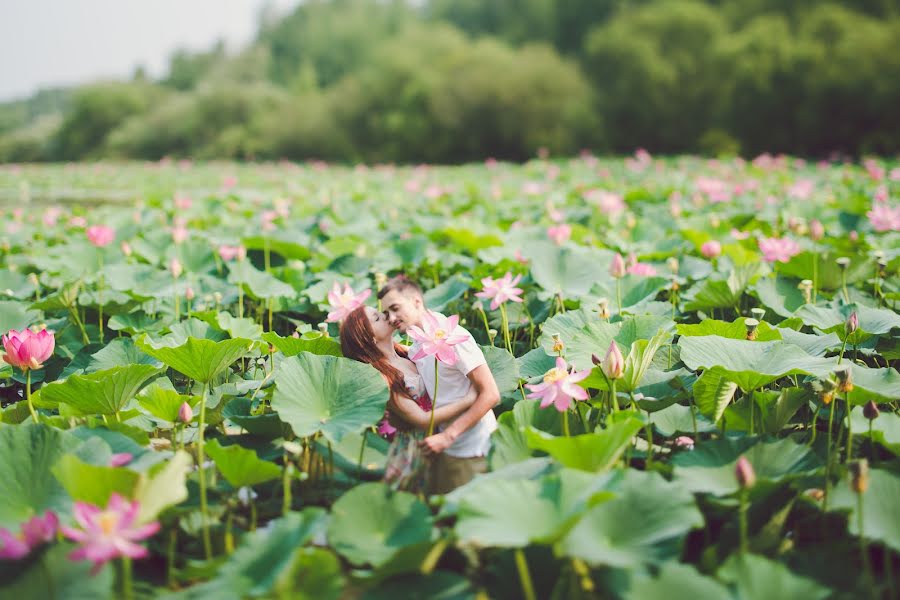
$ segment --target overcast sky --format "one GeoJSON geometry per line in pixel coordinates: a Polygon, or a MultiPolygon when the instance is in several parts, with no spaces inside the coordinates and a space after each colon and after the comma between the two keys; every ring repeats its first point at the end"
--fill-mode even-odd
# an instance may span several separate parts
{"type": "Polygon", "coordinates": [[[0,0],[0,101],[25,97],[43,87],[73,84],[105,78],[130,77],[137,65],[143,65],[151,76],[158,77],[165,73],[171,52],[181,47],[199,50],[209,49],[217,39],[224,38],[232,50],[251,41],[258,28],[258,14],[267,3],[282,13],[299,4],[299,0],[0,0]]]}

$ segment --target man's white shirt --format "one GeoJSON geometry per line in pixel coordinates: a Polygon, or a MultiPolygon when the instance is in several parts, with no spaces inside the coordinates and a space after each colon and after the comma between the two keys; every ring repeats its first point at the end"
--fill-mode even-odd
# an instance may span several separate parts
{"type": "MultiPolygon", "coordinates": [[[[486,360],[481,350],[467,330],[460,325],[450,335],[464,334],[468,337],[465,341],[452,346],[457,358],[456,364],[450,366],[438,360],[438,395],[435,406],[440,407],[460,401],[469,391],[472,385],[467,375],[478,366],[486,364],[486,360]]],[[[486,456],[490,448],[490,434],[497,429],[497,422],[493,410],[489,410],[473,427],[459,435],[455,441],[445,452],[450,456],[462,458],[486,456]]],[[[434,371],[435,357],[430,355],[414,361],[418,371],[423,380],[430,398],[435,399],[434,391],[435,379],[434,371]]],[[[410,358],[418,353],[421,345],[416,341],[410,348],[409,354],[410,358]]]]}

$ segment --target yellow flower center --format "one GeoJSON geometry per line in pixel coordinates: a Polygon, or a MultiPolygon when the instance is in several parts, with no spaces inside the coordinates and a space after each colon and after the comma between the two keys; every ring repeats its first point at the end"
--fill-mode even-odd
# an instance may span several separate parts
{"type": "Polygon", "coordinates": [[[555,383],[566,378],[567,374],[565,370],[557,368],[553,368],[547,372],[543,379],[544,383],[555,383]]]}
{"type": "Polygon", "coordinates": [[[436,329],[434,333],[434,339],[441,340],[447,337],[447,332],[442,329],[436,329]]]}
{"type": "Polygon", "coordinates": [[[98,518],[98,523],[104,534],[109,535],[116,529],[119,519],[119,515],[111,512],[103,512],[98,518]]]}

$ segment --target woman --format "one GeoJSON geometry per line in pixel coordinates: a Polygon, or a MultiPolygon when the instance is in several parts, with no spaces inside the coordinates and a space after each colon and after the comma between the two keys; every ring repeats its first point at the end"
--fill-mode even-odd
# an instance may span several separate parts
{"type": "MultiPolygon", "coordinates": [[[[386,419],[390,426],[397,430],[389,448],[384,478],[392,487],[416,492],[425,488],[424,478],[426,471],[423,458],[418,448],[418,442],[429,425],[431,414],[431,402],[426,393],[424,383],[413,362],[409,360],[406,349],[393,341],[393,330],[384,314],[369,306],[361,306],[348,314],[341,324],[340,331],[341,348],[344,356],[372,365],[380,372],[388,384],[390,395],[386,412],[386,419]]],[[[474,388],[464,400],[434,409],[435,425],[452,420],[467,410],[474,402],[476,395],[474,388]]]]}

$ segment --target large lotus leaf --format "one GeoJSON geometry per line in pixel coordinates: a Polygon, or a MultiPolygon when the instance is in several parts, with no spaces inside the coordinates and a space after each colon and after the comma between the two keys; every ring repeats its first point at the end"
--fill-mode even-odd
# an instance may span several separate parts
{"type": "Polygon", "coordinates": [[[130,263],[109,265],[104,268],[104,281],[111,289],[131,295],[138,298],[148,299],[156,297],[161,289],[171,284],[172,278],[170,273],[148,265],[130,263]]]}
{"type": "MultiPolygon", "coordinates": [[[[896,503],[900,493],[900,476],[883,469],[871,469],[869,473],[869,488],[863,495],[863,533],[866,538],[883,542],[895,550],[900,551],[900,513],[897,509],[896,503]]],[[[848,523],[851,534],[859,535],[858,501],[856,493],[852,491],[849,473],[833,491],[830,510],[850,510],[850,517],[848,523]]]]}
{"type": "Polygon", "coordinates": [[[442,282],[435,287],[425,292],[424,296],[425,304],[430,310],[441,312],[453,301],[462,297],[469,288],[469,282],[461,277],[457,274],[442,282]]]}
{"type": "Polygon", "coordinates": [[[6,334],[10,329],[22,330],[39,321],[41,316],[39,311],[29,309],[27,304],[14,301],[0,301],[0,332],[6,334]]]}
{"type": "Polygon", "coordinates": [[[250,339],[236,338],[217,342],[210,340],[190,337],[180,345],[167,345],[178,341],[165,338],[159,343],[164,344],[157,346],[145,335],[137,340],[138,347],[146,353],[160,360],[172,368],[197,381],[207,383],[251,350],[253,343],[250,339]]]}
{"type": "Polygon", "coordinates": [[[650,340],[643,339],[633,342],[625,359],[623,372],[618,389],[622,391],[631,392],[643,385],[645,375],[650,367],[656,353],[663,345],[667,345],[673,337],[667,331],[660,329],[650,340]]]}
{"type": "Polygon", "coordinates": [[[679,339],[678,345],[681,349],[681,360],[692,370],[707,369],[718,366],[727,373],[728,379],[737,383],[742,390],[747,391],[760,388],[786,375],[795,374],[823,375],[831,372],[836,361],[830,359],[811,357],[798,347],[781,341],[759,342],[744,340],[734,340],[717,336],[686,336],[679,339]]]}
{"type": "Polygon", "coordinates": [[[724,279],[715,275],[692,287],[684,296],[685,303],[684,307],[685,311],[706,310],[713,308],[732,308],[738,306],[740,300],[751,281],[758,273],[759,267],[757,263],[737,267],[724,279]]]}
{"type": "Polygon", "coordinates": [[[34,515],[50,510],[63,513],[69,508],[70,500],[64,489],[51,474],[52,467],[62,455],[77,446],[80,442],[61,431],[44,425],[27,424],[15,425],[2,424],[0,428],[0,455],[7,459],[0,461],[0,528],[14,528],[34,515]]]}
{"type": "MultiPolygon", "coordinates": [[[[260,236],[246,237],[242,238],[242,243],[247,249],[256,250],[263,250],[267,248],[272,252],[280,255],[287,259],[306,260],[311,257],[311,253],[308,247],[297,243],[294,238],[300,235],[298,231],[284,232],[278,231],[264,237],[260,236]]],[[[306,236],[303,235],[304,242],[307,242],[306,236]]]]}
{"type": "Polygon", "coordinates": [[[726,438],[699,443],[692,452],[678,453],[672,460],[675,481],[692,492],[726,495],[735,492],[738,488],[734,467],[742,454],[749,460],[759,480],[781,481],[785,479],[807,475],[814,472],[821,467],[821,462],[808,446],[798,444],[788,438],[775,441],[762,441],[752,438],[726,438]]]}
{"type": "Polygon", "coordinates": [[[332,507],[332,516],[328,529],[328,544],[355,566],[368,564],[377,567],[389,561],[397,551],[407,546],[432,540],[432,518],[428,507],[412,494],[393,491],[384,483],[365,483],[355,487],[339,498],[332,507]]]}
{"type": "Polygon", "coordinates": [[[159,346],[177,347],[184,344],[191,338],[212,340],[213,341],[221,341],[227,339],[228,335],[217,327],[199,319],[193,317],[173,324],[170,328],[170,333],[158,340],[149,336],[148,339],[152,339],[154,345],[159,346]]]}
{"type": "MultiPolygon", "coordinates": [[[[270,522],[269,526],[246,534],[241,539],[240,544],[221,566],[213,579],[162,598],[174,600],[204,600],[210,598],[221,600],[242,600],[248,597],[269,596],[273,589],[288,585],[299,556],[307,550],[303,546],[324,531],[329,516],[322,508],[306,508],[300,513],[290,512],[283,517],[270,522]]],[[[306,597],[296,595],[297,589],[289,597],[306,597]]],[[[296,586],[305,590],[305,586],[296,586]]]]}
{"type": "Polygon", "coordinates": [[[551,294],[561,294],[566,298],[575,298],[586,295],[597,281],[609,277],[608,270],[614,254],[610,251],[578,246],[560,246],[547,242],[540,241],[529,244],[523,251],[524,256],[530,260],[532,277],[539,286],[551,294]]]}
{"type": "Polygon", "coordinates": [[[286,356],[294,356],[304,352],[318,355],[343,356],[340,345],[338,341],[319,332],[306,332],[298,338],[290,337],[282,337],[273,332],[268,332],[261,336],[263,340],[271,344],[286,356]]]}
{"type": "Polygon", "coordinates": [[[779,277],[773,278],[760,278],[753,288],[763,305],[782,317],[792,317],[794,312],[804,304],[803,294],[797,287],[798,281],[779,277]]]}
{"type": "Polygon", "coordinates": [[[795,345],[801,348],[808,354],[812,356],[821,357],[825,355],[829,350],[841,344],[840,339],[836,334],[832,333],[825,335],[806,334],[787,328],[779,328],[782,338],[786,343],[795,345]]]}
{"type": "Polygon", "coordinates": [[[64,404],[80,415],[90,415],[95,414],[112,415],[121,412],[133,398],[147,380],[161,373],[162,369],[152,365],[133,364],[125,366],[115,367],[83,375],[72,375],[63,382],[48,384],[41,389],[41,398],[44,403],[64,404]]]}
{"type": "Polygon", "coordinates": [[[531,350],[524,355],[517,358],[517,361],[521,378],[528,380],[537,377],[542,377],[549,370],[555,366],[555,357],[548,354],[542,347],[538,347],[531,350]]]}
{"type": "Polygon", "coordinates": [[[263,333],[263,327],[249,317],[238,318],[227,312],[219,312],[215,318],[217,326],[224,330],[233,338],[241,338],[253,340],[260,340],[263,333]]]}
{"type": "Polygon", "coordinates": [[[469,578],[463,575],[446,571],[436,571],[427,575],[417,574],[395,577],[371,589],[365,591],[362,600],[396,600],[400,598],[427,598],[431,600],[476,600],[480,597],[469,578]]]}
{"type": "Polygon", "coordinates": [[[244,448],[237,444],[222,446],[216,438],[206,444],[205,449],[227,481],[235,488],[254,485],[279,478],[281,474],[281,469],[273,463],[259,458],[255,451],[244,448]]]}
{"type": "MultiPolygon", "coordinates": [[[[667,287],[668,280],[661,277],[649,277],[629,274],[618,280],[619,290],[619,296],[621,296],[622,308],[629,308],[655,298],[659,292],[667,287]]],[[[592,288],[590,298],[585,298],[585,302],[605,297],[609,301],[610,309],[618,313],[616,284],[616,280],[610,277],[605,277],[596,282],[592,288]]]]}
{"type": "Polygon", "coordinates": [[[91,355],[90,359],[85,368],[85,373],[100,371],[114,367],[135,364],[145,364],[160,367],[162,363],[138,349],[131,338],[114,338],[105,347],[91,355]]]}
{"type": "Polygon", "coordinates": [[[76,547],[73,543],[64,542],[51,545],[40,555],[40,559],[19,561],[0,560],[0,597],[7,599],[74,600],[111,600],[116,597],[113,590],[114,576],[114,567],[110,564],[104,565],[97,574],[91,574],[92,562],[84,560],[74,561],[68,557],[76,547]]]}
{"type": "Polygon", "coordinates": [[[695,421],[698,433],[713,431],[717,428],[715,424],[701,414],[694,415],[697,418],[692,418],[692,407],[674,404],[653,414],[652,422],[655,429],[664,436],[668,437],[680,433],[693,433],[695,421]]]}
{"type": "Polygon", "coordinates": [[[697,508],[692,494],[680,484],[667,482],[656,472],[627,471],[615,498],[590,508],[559,544],[560,551],[567,556],[582,559],[592,564],[628,568],[645,563],[658,563],[677,557],[684,537],[691,529],[704,525],[703,516],[697,508]]]}
{"type": "Polygon", "coordinates": [[[276,387],[272,403],[280,418],[291,426],[296,435],[303,437],[321,432],[329,441],[337,442],[348,432],[361,432],[378,421],[382,417],[388,398],[387,385],[379,373],[369,365],[348,359],[330,356],[319,356],[304,352],[296,356],[286,358],[278,367],[275,375],[276,387]]]}
{"type": "Polygon", "coordinates": [[[893,401],[900,398],[900,373],[895,369],[890,367],[882,368],[869,368],[856,363],[851,363],[852,379],[854,388],[850,395],[851,404],[862,405],[872,400],[878,403],[893,401]]]}
{"type": "Polygon", "coordinates": [[[133,498],[138,486],[140,474],[127,468],[120,468],[90,464],[83,461],[73,454],[67,454],[60,458],[52,470],[53,473],[66,490],[72,499],[105,507],[112,493],[117,493],[127,498],[133,498]]]}
{"type": "Polygon", "coordinates": [[[333,461],[334,467],[353,477],[358,478],[368,476],[372,478],[381,476],[386,463],[389,446],[389,441],[367,430],[362,433],[348,433],[338,442],[331,444],[329,456],[329,446],[321,440],[316,440],[315,449],[322,456],[327,456],[333,461]],[[360,454],[362,450],[362,473],[360,473],[360,454]],[[363,439],[365,435],[365,447],[363,447],[363,439]]]}
{"type": "MultiPolygon", "coordinates": [[[[745,340],[747,335],[746,318],[742,317],[732,322],[728,322],[717,320],[707,319],[698,324],[677,324],[677,331],[680,336],[706,336],[713,335],[733,339],[745,340]]],[[[769,341],[782,339],[781,331],[764,322],[758,325],[756,341],[769,341]]]]}
{"type": "Polygon", "coordinates": [[[255,269],[247,260],[229,264],[228,282],[241,285],[254,299],[264,299],[280,297],[295,298],[297,293],[290,285],[278,279],[269,273],[255,269]]]}
{"type": "Polygon", "coordinates": [[[286,436],[289,432],[289,428],[279,419],[277,414],[273,412],[267,412],[259,415],[253,414],[251,398],[239,397],[230,401],[222,411],[222,416],[253,435],[274,439],[286,436]]]}
{"type": "Polygon", "coordinates": [[[190,395],[183,395],[172,389],[168,389],[154,382],[139,392],[137,400],[140,406],[152,415],[169,423],[174,423],[179,420],[179,412],[182,405],[186,402],[193,408],[199,403],[201,397],[190,395]]]}
{"type": "Polygon", "coordinates": [[[720,367],[714,367],[704,371],[694,385],[692,389],[695,404],[701,413],[717,423],[733,399],[738,387],[737,383],[733,382],[728,373],[720,367]]]}
{"type": "Polygon", "coordinates": [[[589,433],[568,437],[555,437],[531,428],[526,429],[526,437],[529,447],[546,452],[565,466],[592,472],[605,471],[613,467],[630,444],[633,437],[643,426],[642,420],[634,418],[627,418],[595,433],[589,433]]]}
{"type": "Polygon", "coordinates": [[[530,544],[544,544],[553,543],[566,534],[585,509],[610,499],[613,495],[608,489],[615,478],[606,476],[598,477],[577,471],[565,470],[558,473],[546,475],[539,479],[505,479],[493,481],[488,484],[472,486],[458,494],[456,534],[462,541],[480,546],[524,547],[530,544]]]}
{"type": "Polygon", "coordinates": [[[816,328],[826,333],[834,333],[843,340],[846,335],[845,330],[845,324],[852,313],[856,312],[859,323],[857,330],[847,338],[848,344],[860,344],[873,335],[880,335],[890,333],[891,329],[900,328],[900,316],[894,311],[886,309],[873,308],[860,304],[839,304],[834,302],[826,307],[805,304],[796,311],[795,316],[803,320],[805,324],[816,328]]]}
{"type": "Polygon", "coordinates": [[[832,591],[816,582],[793,573],[781,563],[748,553],[748,554],[733,554],[717,572],[717,578],[734,586],[737,600],[770,600],[774,598],[801,598],[805,600],[819,600],[830,596],[832,591]]]}
{"type": "Polygon", "coordinates": [[[713,579],[702,576],[693,566],[674,562],[666,562],[661,566],[658,575],[654,577],[646,576],[637,578],[632,581],[625,598],[629,600],[645,600],[653,598],[664,598],[668,600],[675,600],[722,599],[729,598],[729,592],[722,584],[713,579]]]}
{"type": "Polygon", "coordinates": [[[115,331],[123,331],[133,336],[142,333],[153,332],[157,332],[163,329],[166,325],[166,321],[152,317],[143,311],[139,310],[125,314],[118,314],[110,317],[106,324],[108,328],[115,331]]]}
{"type": "Polygon", "coordinates": [[[501,394],[507,392],[517,389],[519,381],[519,372],[518,365],[515,358],[505,349],[489,346],[480,346],[481,349],[501,394]]]}
{"type": "MultiPolygon", "coordinates": [[[[492,435],[490,461],[493,471],[515,462],[527,460],[533,456],[534,450],[529,446],[526,429],[532,428],[559,436],[562,432],[560,412],[551,407],[541,409],[539,400],[525,399],[515,403],[512,410],[502,413],[498,419],[498,428],[492,435]]],[[[575,432],[579,431],[580,423],[569,415],[570,425],[575,432]]]]}
{"type": "MultiPolygon", "coordinates": [[[[832,290],[841,290],[842,282],[841,267],[836,263],[836,259],[847,254],[828,252],[807,251],[792,257],[788,263],[776,263],[776,268],[779,273],[798,279],[811,279],[814,267],[813,261],[818,261],[817,270],[817,282],[819,289],[832,290]]],[[[873,269],[873,260],[868,258],[860,260],[863,256],[857,253],[858,258],[851,261],[846,274],[847,285],[857,282],[862,281],[871,276],[873,269]]]]}
{"type": "MultiPolygon", "coordinates": [[[[30,297],[34,292],[34,287],[26,274],[19,271],[13,271],[5,268],[0,270],[0,290],[4,295],[24,300],[30,297]]],[[[17,304],[16,302],[8,302],[8,304],[17,304]]],[[[9,329],[3,329],[4,333],[9,329]]],[[[5,301],[0,304],[7,304],[5,301]]]]}
{"type": "Polygon", "coordinates": [[[186,479],[194,461],[189,453],[179,449],[168,461],[156,465],[140,477],[134,496],[141,506],[137,521],[141,523],[153,521],[166,508],[179,504],[188,498],[188,492],[186,484],[186,479]]]}
{"type": "MultiPolygon", "coordinates": [[[[882,445],[896,456],[900,456],[900,416],[895,412],[889,412],[885,410],[875,419],[871,421],[872,431],[872,438],[874,442],[882,445]]],[[[868,437],[870,422],[863,414],[861,410],[857,409],[851,412],[851,426],[854,434],[868,437]]]]}

